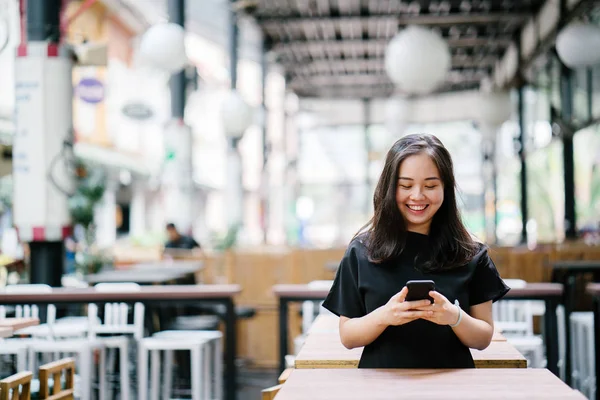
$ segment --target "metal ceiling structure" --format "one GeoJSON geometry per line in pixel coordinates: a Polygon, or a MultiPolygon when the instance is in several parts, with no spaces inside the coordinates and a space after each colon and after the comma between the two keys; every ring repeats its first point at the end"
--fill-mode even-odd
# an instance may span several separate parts
{"type": "Polygon", "coordinates": [[[491,75],[494,67],[529,18],[538,12],[544,0],[375,0],[258,0],[253,16],[263,31],[277,62],[285,69],[289,87],[301,97],[377,98],[390,96],[396,90],[384,70],[384,55],[387,44],[395,34],[409,24],[424,25],[439,33],[447,40],[452,56],[452,68],[438,92],[477,89],[484,78],[491,75]]]}

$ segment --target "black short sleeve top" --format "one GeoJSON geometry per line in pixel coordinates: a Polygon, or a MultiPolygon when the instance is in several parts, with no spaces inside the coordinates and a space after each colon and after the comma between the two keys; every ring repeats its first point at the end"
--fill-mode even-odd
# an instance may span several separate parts
{"type": "MultiPolygon", "coordinates": [[[[339,316],[354,318],[363,316],[386,304],[390,298],[401,290],[409,280],[432,279],[435,283],[436,290],[444,295],[452,304],[458,298],[462,309],[468,312],[471,306],[500,299],[510,290],[500,277],[494,264],[488,254],[486,246],[481,245],[477,254],[467,265],[447,271],[429,273],[419,270],[415,260],[418,254],[428,250],[428,236],[408,231],[405,249],[397,259],[378,264],[372,263],[368,260],[367,250],[361,236],[355,238],[348,247],[338,269],[333,285],[322,306],[339,316]]],[[[373,342],[365,347],[359,366],[363,368],[466,368],[474,366],[470,352],[455,335],[451,327],[439,325],[420,319],[400,326],[390,326],[373,342]]]]}

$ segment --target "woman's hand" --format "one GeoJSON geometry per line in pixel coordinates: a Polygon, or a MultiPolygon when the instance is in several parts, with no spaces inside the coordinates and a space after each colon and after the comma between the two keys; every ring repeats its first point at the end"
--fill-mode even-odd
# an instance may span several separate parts
{"type": "Polygon", "coordinates": [[[399,326],[420,318],[427,319],[433,317],[434,312],[425,308],[427,307],[431,307],[431,303],[429,300],[409,301],[405,301],[409,289],[405,286],[401,291],[392,297],[390,299],[381,309],[381,314],[382,322],[387,326],[399,326]]]}
{"type": "Polygon", "coordinates": [[[421,318],[440,325],[453,325],[457,323],[459,315],[459,311],[458,307],[450,302],[447,298],[437,291],[430,291],[429,294],[434,300],[434,304],[417,307],[416,310],[432,312],[428,315],[421,318]]]}

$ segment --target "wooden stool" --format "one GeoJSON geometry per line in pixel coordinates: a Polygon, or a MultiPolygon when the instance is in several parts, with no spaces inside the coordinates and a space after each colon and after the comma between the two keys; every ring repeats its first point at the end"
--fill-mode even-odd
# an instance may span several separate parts
{"type": "Polygon", "coordinates": [[[285,383],[294,368],[286,368],[281,374],[278,379],[278,383],[281,384],[285,383]]]}
{"type": "Polygon", "coordinates": [[[8,377],[0,381],[0,400],[30,400],[30,387],[33,374],[28,371],[21,372],[8,377]],[[11,391],[18,391],[18,392],[11,395],[11,391]],[[19,391],[19,386],[21,390],[19,391]]]}
{"type": "Polygon", "coordinates": [[[261,393],[262,397],[260,398],[263,400],[274,400],[277,394],[282,386],[282,384],[278,384],[280,385],[273,386],[262,390],[261,393]]]}
{"type": "Polygon", "coordinates": [[[70,400],[74,399],[74,387],[75,361],[71,358],[66,358],[43,365],[39,369],[40,391],[39,395],[40,399],[55,400],[70,400]],[[49,380],[51,376],[53,378],[52,395],[49,394],[49,380]],[[62,390],[61,377],[64,370],[65,374],[65,388],[62,390]]]}

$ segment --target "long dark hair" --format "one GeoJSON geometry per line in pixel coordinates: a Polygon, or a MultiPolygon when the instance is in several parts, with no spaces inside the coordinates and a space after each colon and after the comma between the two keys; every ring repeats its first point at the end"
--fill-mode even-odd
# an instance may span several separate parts
{"type": "Polygon", "coordinates": [[[394,259],[401,254],[405,246],[407,234],[407,228],[396,201],[399,168],[402,162],[410,156],[423,153],[430,157],[438,169],[444,190],[444,200],[433,218],[428,236],[430,251],[420,255],[420,269],[429,272],[451,269],[465,265],[472,259],[478,250],[478,246],[462,223],[456,200],[456,185],[451,156],[440,140],[435,136],[428,134],[415,134],[405,136],[395,142],[387,154],[384,166],[374,194],[374,216],[358,233],[364,237],[370,262],[381,263],[394,259]]]}

